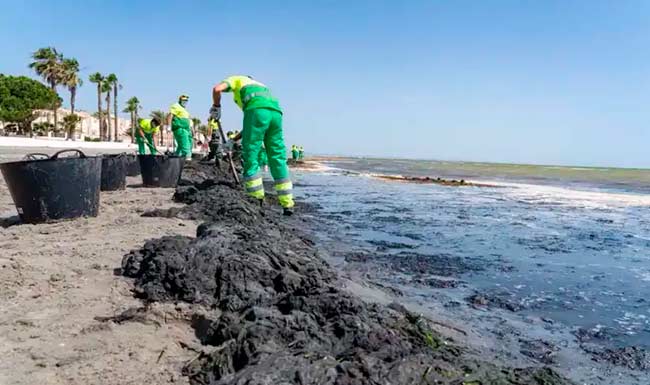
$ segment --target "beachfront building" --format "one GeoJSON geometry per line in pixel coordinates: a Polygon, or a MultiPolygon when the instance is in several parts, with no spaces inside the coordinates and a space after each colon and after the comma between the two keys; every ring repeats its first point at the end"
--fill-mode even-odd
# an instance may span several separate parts
{"type": "MultiPolygon", "coordinates": [[[[78,125],[75,139],[83,140],[87,137],[93,139],[100,138],[100,123],[98,118],[87,112],[76,110],[75,113],[82,119],[78,125]]],[[[131,123],[129,119],[125,119],[118,117],[118,141],[131,143],[130,133],[131,127],[131,123]]],[[[53,112],[50,110],[38,110],[39,117],[32,123],[32,126],[39,123],[53,123],[53,112]]],[[[59,122],[62,122],[64,117],[70,114],[70,110],[62,108],[58,110],[58,116],[59,122]]],[[[47,136],[67,137],[67,133],[60,129],[57,133],[49,132],[47,136]]],[[[111,131],[113,131],[114,116],[111,116],[111,131]]]]}
{"type": "MultiPolygon", "coordinates": [[[[75,138],[77,140],[90,140],[94,141],[99,140],[100,134],[100,123],[98,119],[90,113],[82,110],[76,110],[75,112],[81,119],[77,127],[75,138]]],[[[34,137],[39,138],[52,138],[67,139],[67,132],[62,128],[63,124],[63,118],[71,113],[69,109],[60,108],[57,112],[60,129],[56,131],[43,132],[42,130],[33,130],[34,137]]],[[[131,124],[130,119],[125,119],[118,116],[118,142],[131,143],[131,124]]],[[[34,112],[39,115],[31,124],[33,129],[43,123],[53,124],[53,112],[50,110],[38,110],[34,112]]],[[[167,127],[163,127],[162,135],[156,135],[156,144],[160,146],[172,148],[174,144],[173,136],[167,127]]],[[[15,124],[0,121],[0,135],[10,136],[19,135],[17,130],[15,124]]],[[[199,133],[194,133],[193,145],[198,148],[198,143],[207,143],[206,137],[199,133]]],[[[111,116],[111,142],[113,132],[114,116],[111,116]]]]}
{"type": "MultiPolygon", "coordinates": [[[[100,126],[99,119],[85,111],[76,110],[75,113],[81,119],[77,126],[75,139],[79,140],[92,139],[98,139],[100,135],[100,126]]],[[[61,108],[58,111],[59,130],[46,132],[39,130],[34,130],[34,135],[38,137],[48,137],[67,138],[67,133],[62,127],[64,117],[70,115],[71,111],[67,109],[61,108]]],[[[118,141],[131,143],[130,133],[131,127],[130,119],[124,119],[118,116],[118,141]]],[[[43,123],[53,123],[53,111],[49,110],[36,110],[35,113],[39,116],[31,123],[32,129],[43,123]]],[[[15,125],[8,123],[0,122],[0,129],[4,135],[11,135],[17,132],[15,125]]],[[[111,130],[113,133],[114,116],[111,116],[111,130]]]]}

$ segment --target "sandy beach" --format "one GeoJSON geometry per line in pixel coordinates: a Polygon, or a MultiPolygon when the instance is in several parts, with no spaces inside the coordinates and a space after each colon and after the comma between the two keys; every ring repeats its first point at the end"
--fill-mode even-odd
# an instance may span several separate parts
{"type": "MultiPolygon", "coordinates": [[[[166,235],[194,235],[196,222],[177,219],[141,217],[142,212],[155,208],[168,208],[174,206],[170,198],[174,189],[153,189],[129,187],[123,191],[102,193],[100,213],[97,218],[83,218],[50,224],[9,226],[0,230],[0,323],[0,384],[175,384],[188,382],[180,373],[180,367],[195,353],[179,345],[194,346],[196,342],[182,306],[156,304],[144,315],[127,320],[107,320],[130,309],[139,309],[143,304],[132,296],[130,280],[114,275],[114,269],[119,268],[123,255],[130,250],[141,246],[145,240],[166,235]]],[[[0,209],[3,219],[15,214],[13,203],[4,181],[0,179],[0,209]]],[[[138,178],[127,178],[130,185],[142,183],[138,178]]]]}

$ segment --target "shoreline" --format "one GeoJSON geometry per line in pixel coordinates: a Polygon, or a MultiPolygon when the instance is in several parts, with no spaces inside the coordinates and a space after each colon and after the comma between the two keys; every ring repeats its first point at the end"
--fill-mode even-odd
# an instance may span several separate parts
{"type": "Polygon", "coordinates": [[[196,164],[187,173],[197,175],[191,182],[177,188],[174,200],[188,204],[179,210],[156,210],[146,215],[184,218],[203,221],[196,238],[174,237],[154,240],[124,257],[124,275],[134,278],[136,295],[146,301],[181,301],[214,309],[203,315],[199,337],[206,345],[202,354],[184,369],[192,384],[245,382],[257,378],[266,378],[273,383],[332,383],[337,379],[344,382],[356,378],[359,383],[415,383],[419,381],[479,383],[509,379],[511,384],[571,384],[545,365],[536,365],[513,369],[483,358],[461,343],[453,341],[452,334],[459,336],[466,332],[442,320],[429,320],[398,305],[391,296],[361,281],[344,278],[319,256],[325,250],[300,229],[310,225],[307,218],[314,209],[304,205],[299,209],[304,217],[282,219],[270,196],[268,207],[262,208],[248,201],[240,190],[230,188],[225,169],[220,175],[209,175],[196,164]],[[184,265],[182,276],[173,273],[184,265]]]}

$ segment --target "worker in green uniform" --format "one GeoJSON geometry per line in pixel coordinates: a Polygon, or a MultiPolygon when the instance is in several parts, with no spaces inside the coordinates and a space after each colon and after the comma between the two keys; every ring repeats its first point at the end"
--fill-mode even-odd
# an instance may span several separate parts
{"type": "Polygon", "coordinates": [[[298,151],[298,157],[301,161],[302,160],[304,159],[304,148],[303,146],[299,146],[298,151]]]}
{"type": "Polygon", "coordinates": [[[291,150],[292,156],[292,160],[295,161],[298,159],[298,147],[294,144],[293,146],[292,144],[291,150]]]}
{"type": "Polygon", "coordinates": [[[282,127],[283,114],[277,99],[273,97],[267,86],[247,76],[236,75],[227,78],[215,86],[212,91],[213,105],[210,110],[211,119],[219,120],[221,116],[221,92],[233,92],[234,102],[243,110],[243,129],[240,135],[242,139],[242,155],[244,163],[243,175],[246,192],[251,196],[263,202],[264,196],[264,188],[258,159],[259,153],[263,145],[266,150],[270,170],[274,180],[279,202],[285,215],[292,215],[294,205],[291,182],[286,158],[286,148],[284,142],[282,127]]]}
{"type": "Polygon", "coordinates": [[[191,121],[189,112],[185,108],[189,100],[189,96],[182,94],[179,98],[177,103],[173,104],[170,108],[170,112],[167,119],[167,123],[171,128],[177,146],[176,148],[175,155],[184,157],[188,160],[191,160],[192,152],[192,142],[191,121]]]}
{"type": "Polygon", "coordinates": [[[149,149],[150,155],[155,155],[157,151],[155,144],[154,135],[159,132],[160,122],[156,117],[151,119],[138,119],[138,128],[136,132],[136,142],[138,146],[138,154],[143,155],[147,154],[146,153],[145,143],[149,149]]]}

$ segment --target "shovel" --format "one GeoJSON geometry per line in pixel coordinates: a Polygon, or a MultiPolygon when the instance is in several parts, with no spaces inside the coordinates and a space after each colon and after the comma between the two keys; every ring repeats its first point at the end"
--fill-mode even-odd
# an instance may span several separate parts
{"type": "MultiPolygon", "coordinates": [[[[240,182],[239,177],[232,159],[232,152],[229,150],[226,152],[232,173],[234,178],[238,185],[240,182]]],[[[223,129],[220,120],[210,120],[209,122],[212,127],[216,125],[219,130],[223,145],[224,144],[226,143],[226,141],[223,129]]]]}

